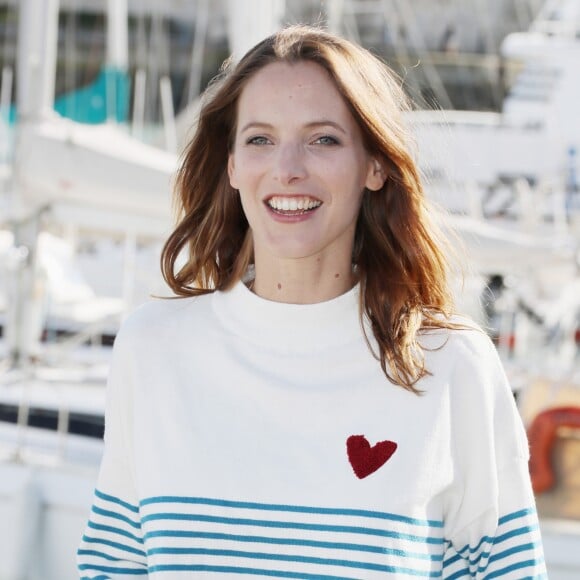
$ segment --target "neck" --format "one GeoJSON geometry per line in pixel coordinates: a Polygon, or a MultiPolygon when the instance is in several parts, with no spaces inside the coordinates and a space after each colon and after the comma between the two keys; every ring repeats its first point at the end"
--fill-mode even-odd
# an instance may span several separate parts
{"type": "Polygon", "coordinates": [[[308,258],[275,260],[270,257],[255,255],[255,278],[251,286],[252,291],[259,296],[268,300],[296,304],[312,304],[327,301],[343,294],[352,288],[356,281],[349,258],[339,263],[335,260],[325,260],[323,256],[313,256],[308,258]]]}

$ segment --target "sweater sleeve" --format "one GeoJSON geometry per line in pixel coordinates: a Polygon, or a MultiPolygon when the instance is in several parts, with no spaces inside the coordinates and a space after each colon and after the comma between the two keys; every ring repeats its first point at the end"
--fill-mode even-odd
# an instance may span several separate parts
{"type": "Polygon", "coordinates": [[[468,336],[461,339],[455,372],[451,382],[451,412],[454,465],[454,481],[446,498],[445,530],[448,546],[444,561],[443,577],[447,580],[465,577],[479,580],[497,578],[513,580],[547,578],[537,515],[528,469],[529,451],[525,431],[510,388],[495,348],[483,333],[464,331],[468,336]]]}
{"type": "Polygon", "coordinates": [[[107,390],[107,401],[105,415],[104,451],[90,515],[77,555],[78,570],[82,580],[118,580],[132,578],[136,576],[147,577],[147,566],[140,520],[139,505],[135,487],[134,466],[131,441],[132,421],[131,369],[132,359],[130,344],[125,344],[127,339],[122,329],[116,338],[107,390]]]}

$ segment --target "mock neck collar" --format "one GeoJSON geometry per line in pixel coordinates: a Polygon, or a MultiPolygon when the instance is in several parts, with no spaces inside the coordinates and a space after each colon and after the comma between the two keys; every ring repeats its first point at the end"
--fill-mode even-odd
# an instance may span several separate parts
{"type": "Polygon", "coordinates": [[[359,320],[359,285],[355,285],[352,289],[337,297],[327,301],[311,304],[292,304],[267,300],[251,292],[241,280],[230,291],[216,291],[213,295],[213,309],[225,328],[251,342],[276,350],[280,349],[293,352],[319,350],[360,339],[362,332],[359,320]]]}

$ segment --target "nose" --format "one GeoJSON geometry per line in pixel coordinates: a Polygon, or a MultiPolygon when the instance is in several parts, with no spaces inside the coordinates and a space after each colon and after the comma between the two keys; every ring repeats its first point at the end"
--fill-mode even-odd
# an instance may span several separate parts
{"type": "Polygon", "coordinates": [[[307,175],[307,170],[304,155],[305,153],[301,145],[293,143],[288,143],[279,146],[278,154],[276,159],[275,178],[283,185],[288,185],[303,180],[307,175]]]}

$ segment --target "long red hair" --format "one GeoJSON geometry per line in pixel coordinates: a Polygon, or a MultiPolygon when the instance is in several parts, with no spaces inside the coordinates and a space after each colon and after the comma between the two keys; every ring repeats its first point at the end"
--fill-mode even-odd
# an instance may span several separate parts
{"type": "Polygon", "coordinates": [[[396,384],[417,393],[416,382],[427,373],[418,339],[420,331],[432,328],[456,328],[449,320],[452,304],[448,281],[448,264],[442,249],[444,242],[430,217],[418,169],[413,157],[412,140],[405,126],[404,114],[410,106],[398,80],[386,65],[363,48],[323,30],[306,26],[292,26],[272,35],[254,47],[235,65],[228,63],[205,94],[195,134],[185,152],[176,180],[176,198],[180,215],[179,222],[164,246],[161,261],[164,278],[178,296],[192,296],[230,288],[243,277],[253,260],[251,234],[238,197],[229,184],[227,163],[234,141],[238,100],[249,78],[264,66],[274,62],[315,62],[326,70],[336,85],[361,129],[367,151],[381,162],[387,176],[384,186],[378,191],[365,191],[356,230],[353,259],[361,287],[360,317],[370,321],[374,342],[367,336],[367,341],[387,377],[396,384]],[[186,262],[177,269],[178,258],[186,250],[186,262]]]}

